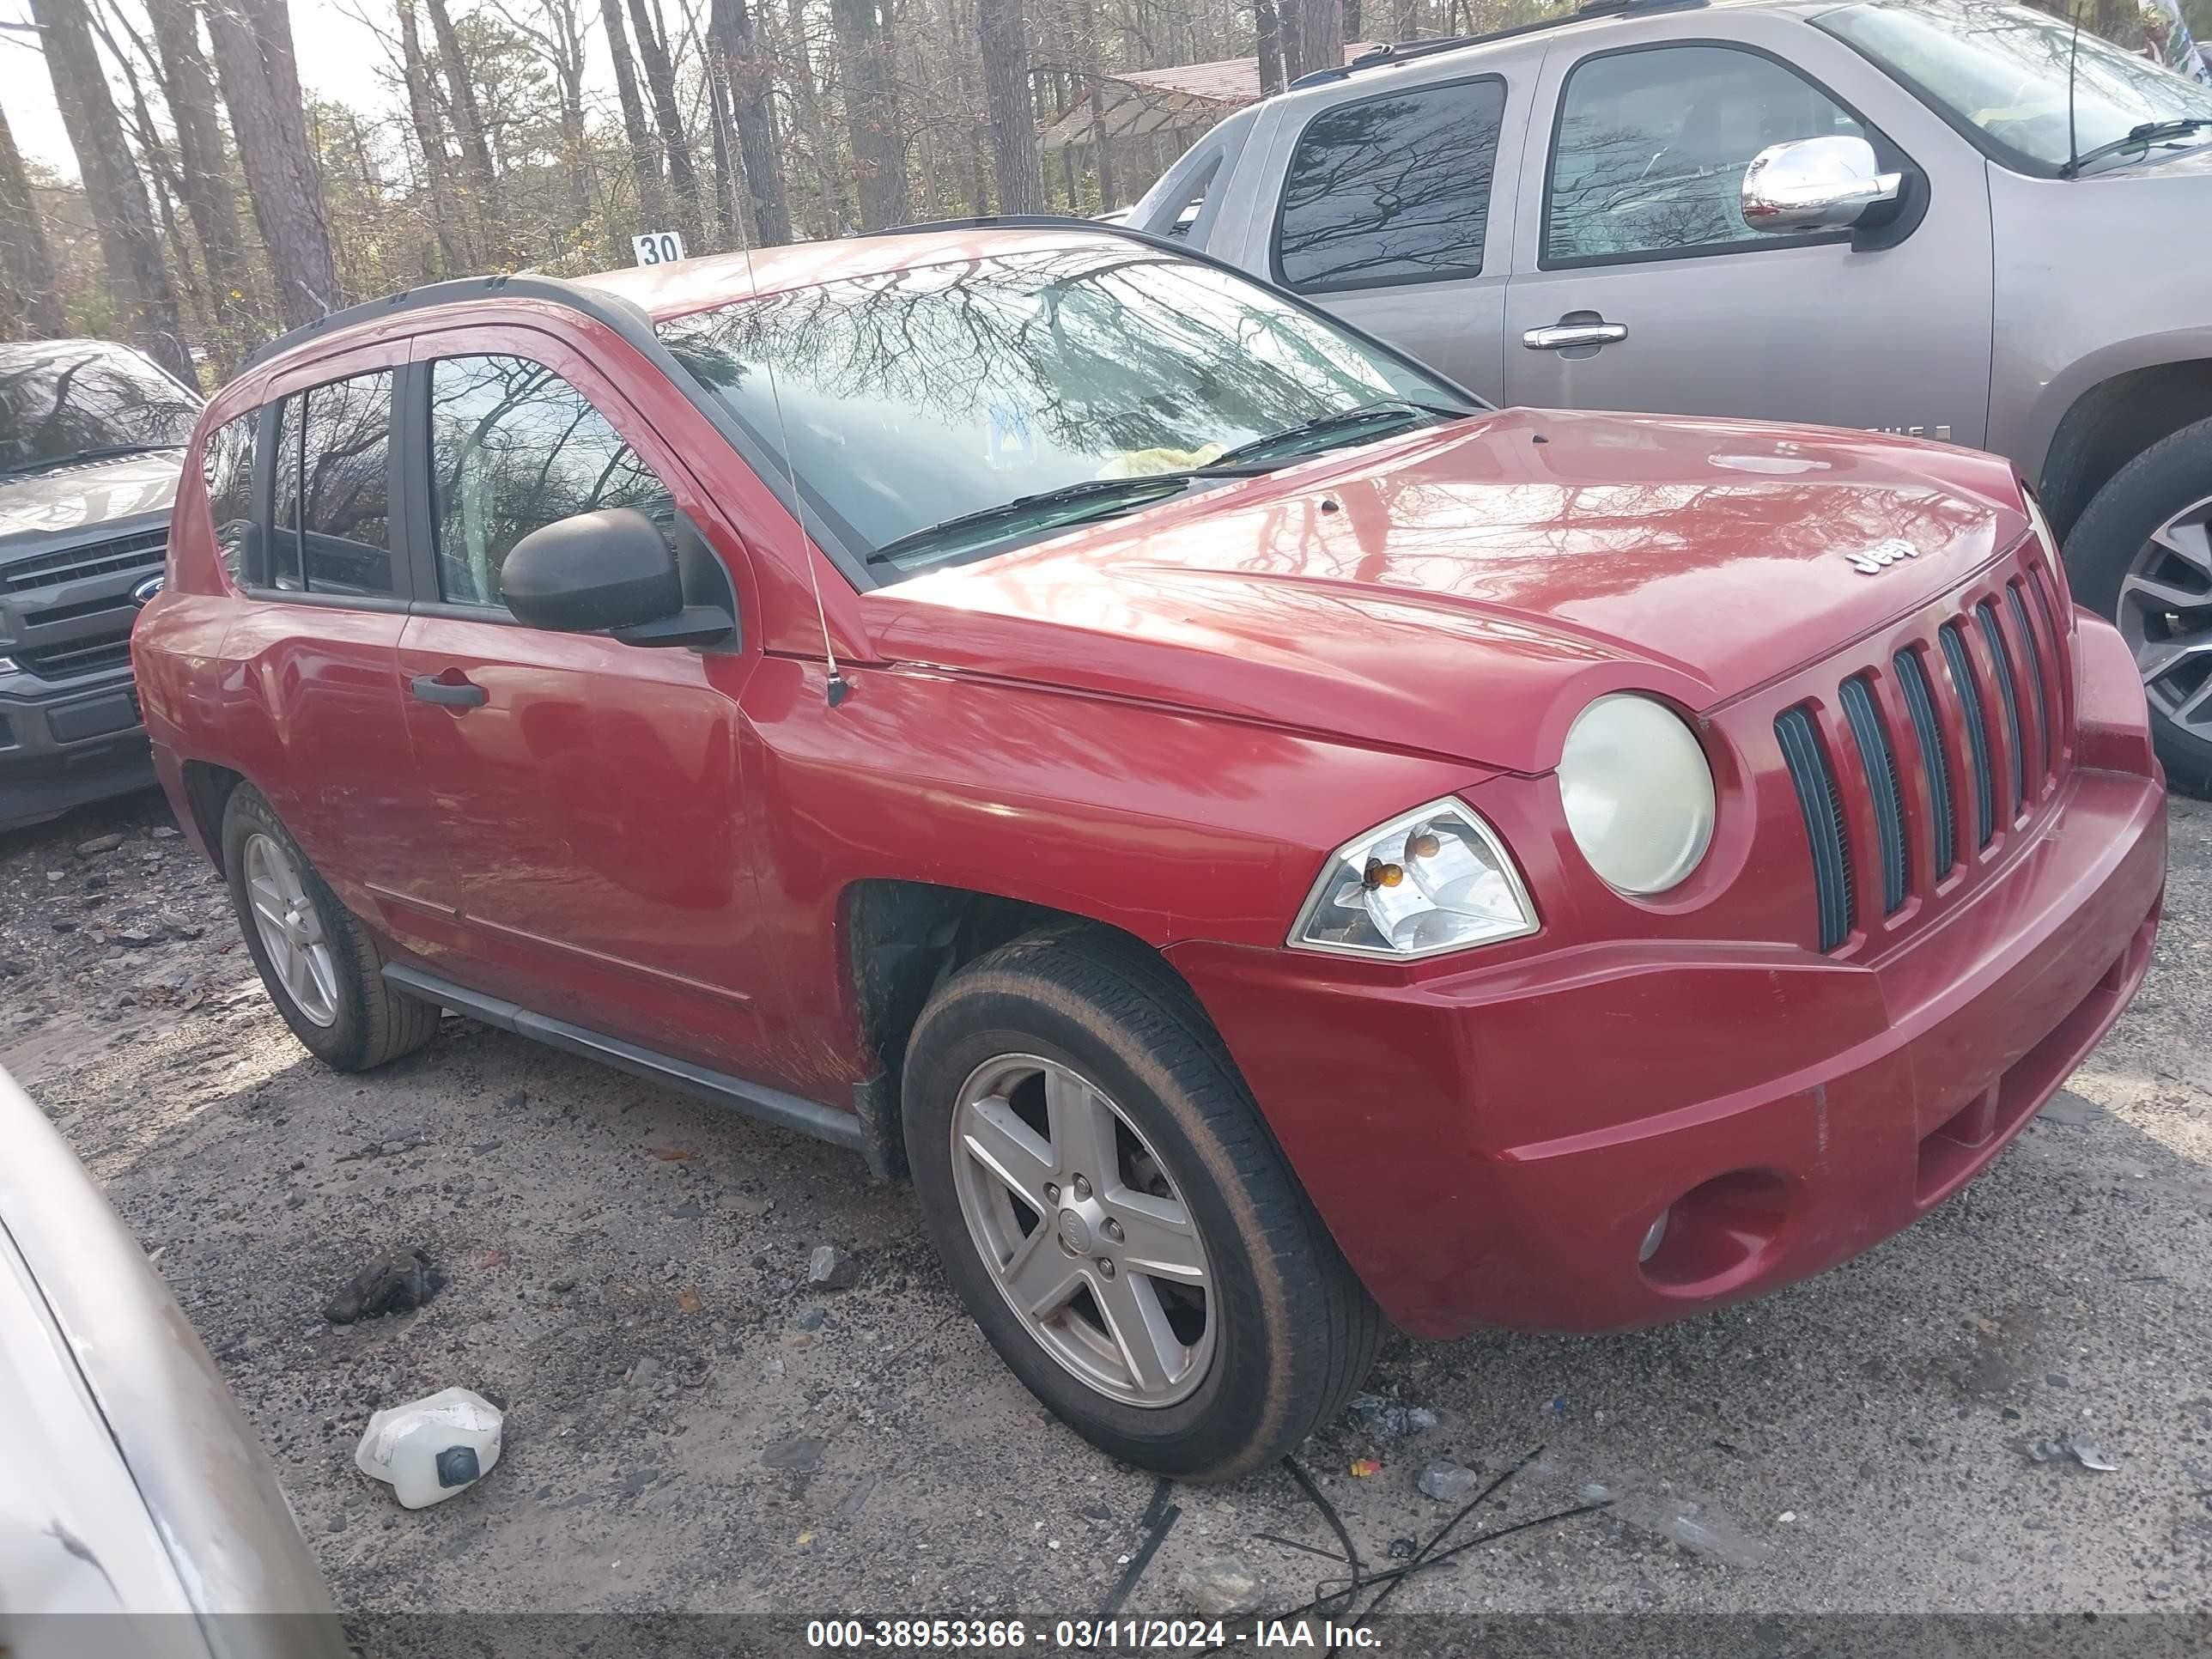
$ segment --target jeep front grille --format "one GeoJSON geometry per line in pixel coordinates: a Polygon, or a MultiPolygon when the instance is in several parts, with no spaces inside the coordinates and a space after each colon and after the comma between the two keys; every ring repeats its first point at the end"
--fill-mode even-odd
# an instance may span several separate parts
{"type": "Polygon", "coordinates": [[[1792,708],[1778,718],[1774,726],[1795,784],[1813,856],[1820,951],[1837,949],[1850,934],[1854,908],[1850,842],[1835,775],[1811,716],[1803,708],[1792,708]]]}
{"type": "Polygon", "coordinates": [[[1995,832],[1995,794],[1992,754],[1989,743],[1982,694],[1959,624],[1950,622],[1939,629],[1939,640],[1959,707],[1962,714],[1975,795],[1975,848],[1987,847],[1995,832]]]}
{"type": "Polygon", "coordinates": [[[1948,763],[1936,715],[1933,693],[1920,652],[1909,650],[1898,653],[1892,661],[1910,714],[1920,754],[1931,809],[1932,844],[1935,849],[1935,876],[1939,881],[1948,877],[1956,862],[1956,809],[1948,763]]]}
{"type": "Polygon", "coordinates": [[[1903,801],[1893,747],[1864,678],[1856,676],[1844,682],[1839,695],[1871,789],[1883,878],[1884,915],[1894,914],[1905,902],[1907,881],[1907,859],[1903,801]]]}
{"type": "Polygon", "coordinates": [[[1773,718],[1773,732],[1804,824],[1814,897],[1814,937],[1820,952],[1838,951],[1861,933],[1899,926],[1914,901],[1947,900],[1978,881],[2002,831],[2025,825],[2056,791],[2068,744],[2068,645],[2039,567],[1990,578],[1954,611],[1874,664],[1850,664],[1829,685],[1783,694],[1795,698],[1773,718]]]}

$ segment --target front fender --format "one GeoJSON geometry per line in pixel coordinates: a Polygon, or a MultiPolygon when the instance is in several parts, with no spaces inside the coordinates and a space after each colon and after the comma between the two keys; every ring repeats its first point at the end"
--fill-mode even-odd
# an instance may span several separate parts
{"type": "Polygon", "coordinates": [[[910,881],[1044,906],[1109,925],[1160,949],[1188,940],[1269,947],[1280,945],[1327,854],[1364,830],[1430,799],[1473,788],[1490,775],[1462,763],[1356,746],[1321,738],[1133,702],[905,668],[848,666],[854,695],[831,709],[822,663],[769,657],[745,687],[750,776],[758,779],[763,952],[789,967],[780,1069],[794,1090],[846,1088],[872,1066],[845,963],[844,895],[861,880],[910,881]]]}

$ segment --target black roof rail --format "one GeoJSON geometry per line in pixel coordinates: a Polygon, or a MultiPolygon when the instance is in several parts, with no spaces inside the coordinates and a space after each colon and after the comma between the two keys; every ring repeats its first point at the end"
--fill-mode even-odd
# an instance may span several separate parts
{"type": "Polygon", "coordinates": [[[1497,33],[1422,38],[1409,41],[1389,43],[1376,46],[1340,68],[1316,70],[1290,82],[1285,90],[1296,90],[1342,80],[1360,70],[1413,60],[1498,38],[1497,33]]]}
{"type": "Polygon", "coordinates": [[[560,278],[529,274],[501,274],[435,282],[337,310],[283,333],[250,354],[234,373],[242,373],[317,336],[403,312],[501,295],[544,300],[568,306],[603,321],[614,313],[626,329],[641,325],[650,332],[649,319],[634,303],[614,295],[560,278]]]}
{"type": "Polygon", "coordinates": [[[1532,33],[1597,18],[1702,9],[1711,0],[1586,0],[1578,9],[1556,15],[1480,33],[1419,39],[1411,41],[1388,43],[1373,48],[1343,66],[1311,71],[1291,82],[1285,90],[1297,90],[1343,81],[1359,72],[1409,62],[1444,52],[1532,33]]]}

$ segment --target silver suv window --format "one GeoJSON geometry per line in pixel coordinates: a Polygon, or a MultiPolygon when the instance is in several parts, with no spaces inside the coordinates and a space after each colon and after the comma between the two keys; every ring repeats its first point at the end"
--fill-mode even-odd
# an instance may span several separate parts
{"type": "Polygon", "coordinates": [[[1279,280],[1300,291],[1318,292],[1479,275],[1505,90],[1504,82],[1493,77],[1422,88],[1335,106],[1314,118],[1303,131],[1289,166],[1277,230],[1276,262],[1279,280]]]}
{"type": "Polygon", "coordinates": [[[1751,230],[1741,216],[1741,185],[1746,168],[1760,150],[1778,143],[1838,134],[1871,137],[1860,123],[1816,87],[1780,63],[1753,52],[1711,44],[1614,52],[1585,59],[1571,71],[1562,96],[1548,184],[1544,257],[1546,267],[1722,250],[1738,245],[1785,246],[1790,240],[1751,230]]]}

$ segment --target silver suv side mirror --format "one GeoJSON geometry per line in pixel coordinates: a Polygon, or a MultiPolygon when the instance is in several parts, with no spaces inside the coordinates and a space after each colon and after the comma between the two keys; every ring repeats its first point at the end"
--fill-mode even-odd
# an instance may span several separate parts
{"type": "Polygon", "coordinates": [[[1860,137],[1833,135],[1772,144],[1757,154],[1746,170],[1741,190],[1741,215],[1751,230],[1771,233],[1847,228],[1856,225],[1870,206],[1897,200],[1903,183],[1901,173],[1881,173],[1873,145],[1860,137]]]}

